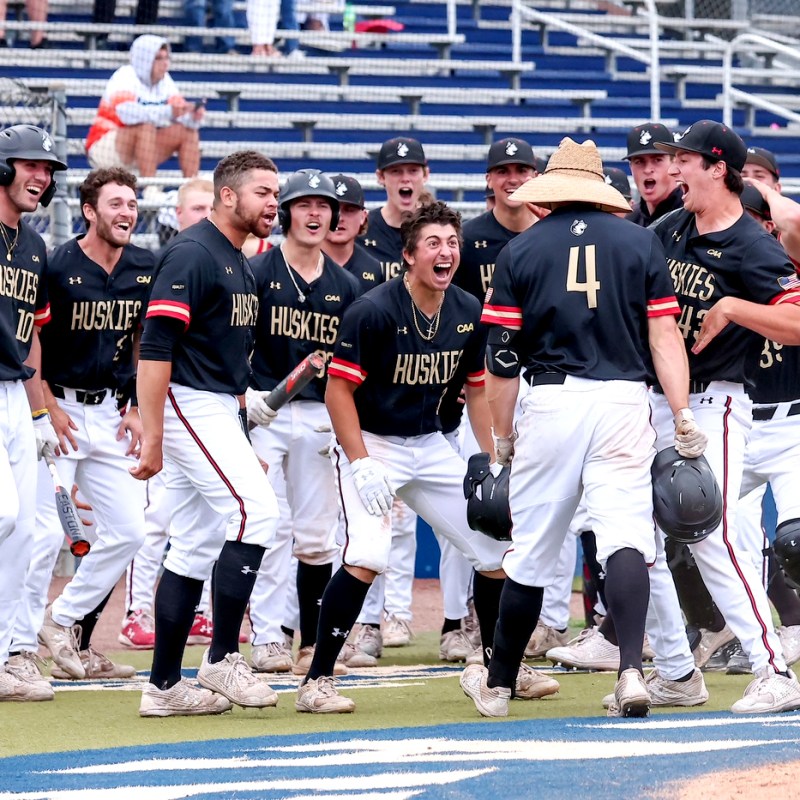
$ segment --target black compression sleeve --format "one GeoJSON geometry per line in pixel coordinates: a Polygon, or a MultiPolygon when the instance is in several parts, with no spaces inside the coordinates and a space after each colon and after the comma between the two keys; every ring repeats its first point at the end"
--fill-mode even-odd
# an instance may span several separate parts
{"type": "Polygon", "coordinates": [[[140,344],[139,359],[143,360],[172,362],[174,347],[184,331],[185,327],[182,321],[170,317],[161,316],[148,318],[140,344]]]}

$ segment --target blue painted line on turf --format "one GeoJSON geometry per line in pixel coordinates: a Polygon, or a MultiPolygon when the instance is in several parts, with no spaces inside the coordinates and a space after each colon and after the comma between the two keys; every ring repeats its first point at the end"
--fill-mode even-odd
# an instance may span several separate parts
{"type": "Polygon", "coordinates": [[[666,715],[644,720],[574,719],[479,722],[418,728],[219,740],[7,758],[0,761],[0,800],[109,800],[129,797],[144,800],[241,798],[267,800],[385,798],[389,800],[483,800],[490,796],[544,796],[551,800],[574,800],[576,793],[599,800],[615,800],[622,796],[653,798],[665,782],[730,769],[750,768],[797,759],[800,740],[800,714],[742,717],[729,714],[701,713],[692,715],[666,715]]]}

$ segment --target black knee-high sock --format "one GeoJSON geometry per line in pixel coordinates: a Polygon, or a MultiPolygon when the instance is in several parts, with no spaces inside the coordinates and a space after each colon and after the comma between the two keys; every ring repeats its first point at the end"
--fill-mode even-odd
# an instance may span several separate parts
{"type": "Polygon", "coordinates": [[[784,573],[771,548],[767,553],[769,582],[768,587],[768,597],[777,610],[782,625],[787,627],[800,625],[800,599],[797,594],[786,581],[784,573]]]}
{"type": "Polygon", "coordinates": [[[101,614],[110,599],[113,588],[98,605],[95,609],[85,616],[83,619],[76,621],[76,624],[80,626],[81,631],[80,635],[79,650],[84,650],[88,649],[92,635],[101,614]]]}
{"type": "Polygon", "coordinates": [[[361,610],[365,598],[371,584],[357,579],[342,566],[330,580],[323,594],[316,645],[312,662],[306,680],[315,680],[321,676],[333,676],[335,662],[361,610]]]}
{"type": "Polygon", "coordinates": [[[624,548],[612,554],[607,560],[605,592],[614,621],[620,652],[620,673],[629,668],[642,669],[642,650],[646,616],[650,589],[647,567],[642,554],[631,548],[624,548]]]}
{"type": "Polygon", "coordinates": [[[298,560],[296,585],[298,594],[300,633],[300,647],[313,646],[316,642],[320,610],[323,593],[332,576],[332,564],[316,565],[309,564],[298,560]]]}
{"type": "Polygon", "coordinates": [[[689,625],[718,632],[725,626],[725,620],[714,603],[688,546],[667,538],[665,545],[665,553],[679,599],[679,603],[689,625]]]}
{"type": "Polygon", "coordinates": [[[487,650],[493,648],[495,629],[499,615],[500,599],[503,588],[504,579],[490,578],[478,572],[474,572],[473,581],[473,598],[480,629],[485,666],[489,665],[489,657],[487,650]]]}
{"type": "Polygon", "coordinates": [[[520,584],[507,577],[504,582],[500,601],[499,614],[495,630],[492,656],[489,668],[488,686],[514,688],[519,667],[541,611],[544,589],[540,587],[531,587],[520,584]]]}
{"type": "Polygon", "coordinates": [[[226,541],[219,555],[214,574],[213,619],[213,632],[208,658],[209,663],[216,663],[223,660],[228,653],[238,653],[239,632],[265,549],[258,545],[232,541],[226,541]]]}
{"type": "Polygon", "coordinates": [[[203,591],[203,581],[178,575],[165,568],[159,583],[155,598],[155,647],[150,682],[164,690],[176,684],[181,679],[181,664],[187,639],[193,623],[196,607],[203,591]]]}

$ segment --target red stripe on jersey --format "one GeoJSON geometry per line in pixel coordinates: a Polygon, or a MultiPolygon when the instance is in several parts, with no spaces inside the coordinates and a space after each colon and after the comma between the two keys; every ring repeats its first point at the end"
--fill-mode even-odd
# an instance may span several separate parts
{"type": "Polygon", "coordinates": [[[655,317],[667,315],[671,315],[680,316],[681,310],[675,295],[670,297],[651,300],[647,305],[647,317],[655,317]]]}
{"type": "Polygon", "coordinates": [[[487,324],[503,326],[513,330],[520,330],[522,327],[522,310],[518,307],[494,306],[486,304],[484,307],[481,318],[481,322],[487,324]]]}
{"type": "Polygon", "coordinates": [[[467,385],[471,387],[480,387],[485,385],[485,369],[475,373],[471,373],[467,375],[467,385]]]}
{"type": "Polygon", "coordinates": [[[328,376],[338,377],[355,383],[360,385],[366,379],[367,375],[359,365],[333,357],[327,372],[328,376]]]}
{"type": "Polygon", "coordinates": [[[37,327],[41,327],[51,321],[51,308],[49,302],[43,309],[39,309],[34,312],[34,323],[37,327]]]}
{"type": "Polygon", "coordinates": [[[800,290],[791,290],[782,293],[773,298],[769,303],[769,305],[776,305],[786,303],[800,303],[800,290]]]}
{"type": "Polygon", "coordinates": [[[146,318],[161,316],[169,317],[181,320],[188,328],[191,318],[191,314],[190,307],[186,304],[176,302],[167,300],[151,300],[147,307],[146,318]]]}

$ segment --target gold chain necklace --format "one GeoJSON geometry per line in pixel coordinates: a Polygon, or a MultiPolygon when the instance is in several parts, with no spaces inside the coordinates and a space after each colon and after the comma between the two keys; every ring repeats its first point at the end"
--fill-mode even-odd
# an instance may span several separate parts
{"type": "Polygon", "coordinates": [[[4,223],[0,223],[0,232],[7,250],[7,261],[12,261],[13,252],[18,243],[20,226],[18,226],[15,231],[15,235],[12,242],[6,232],[6,227],[4,223]]]}
{"type": "MultiPolygon", "coordinates": [[[[406,273],[403,277],[404,285],[408,292],[411,300],[413,324],[420,337],[425,341],[432,341],[438,332],[441,314],[445,293],[441,292],[441,298],[436,312],[432,320],[428,326],[427,335],[423,333],[420,327],[417,314],[418,310],[417,306],[414,300],[412,291],[406,273]]],[[[424,316],[423,312],[419,311],[420,315],[424,316]]]]}

